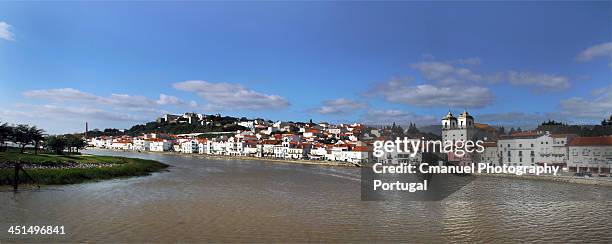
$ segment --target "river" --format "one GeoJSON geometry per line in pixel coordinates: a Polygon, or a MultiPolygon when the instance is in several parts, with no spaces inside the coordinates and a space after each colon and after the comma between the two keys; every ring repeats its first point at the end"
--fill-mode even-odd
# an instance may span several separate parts
{"type": "Polygon", "coordinates": [[[26,190],[15,194],[5,189],[0,192],[0,242],[12,241],[43,242],[199,242],[207,241],[226,242],[370,242],[374,241],[431,243],[436,242],[593,242],[612,243],[612,188],[607,187],[492,177],[478,177],[443,201],[430,202],[360,201],[360,174],[359,169],[272,163],[258,161],[216,160],[188,156],[106,151],[89,151],[89,153],[135,157],[157,160],[171,165],[168,171],[148,176],[63,186],[45,186],[39,190],[26,190]],[[10,225],[52,225],[65,226],[66,235],[10,235],[7,231],[10,225]],[[574,196],[566,199],[591,199],[564,201],[565,196],[574,196]]]}

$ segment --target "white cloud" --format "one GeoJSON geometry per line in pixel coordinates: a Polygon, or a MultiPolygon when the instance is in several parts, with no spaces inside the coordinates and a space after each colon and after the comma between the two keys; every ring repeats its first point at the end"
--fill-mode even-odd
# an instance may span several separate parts
{"type": "Polygon", "coordinates": [[[98,96],[75,89],[71,88],[61,88],[57,89],[37,90],[32,90],[24,92],[23,95],[27,98],[33,98],[64,102],[65,101],[94,101],[98,99],[98,96]]]}
{"type": "Polygon", "coordinates": [[[337,98],[339,99],[329,100],[323,101],[323,105],[321,107],[311,110],[316,113],[328,115],[335,115],[337,116],[342,115],[346,115],[356,110],[362,109],[367,107],[367,104],[364,102],[358,102],[350,99],[342,98],[337,98]]]}
{"type": "Polygon", "coordinates": [[[599,89],[592,91],[592,98],[575,97],[571,98],[561,101],[562,113],[567,116],[580,118],[591,119],[602,119],[606,117],[609,117],[612,112],[612,85],[599,89]]]}
{"type": "Polygon", "coordinates": [[[194,107],[198,105],[194,101],[188,102],[183,101],[176,97],[164,94],[160,94],[160,98],[157,100],[153,100],[143,96],[135,95],[113,93],[108,97],[99,96],[72,88],[59,88],[57,89],[30,90],[24,92],[23,96],[27,98],[40,99],[56,102],[65,103],[75,102],[84,103],[91,105],[109,105],[128,108],[150,108],[155,107],[158,105],[172,105],[180,107],[194,107]]]}
{"type": "Polygon", "coordinates": [[[508,71],[485,74],[475,72],[469,68],[461,67],[468,65],[478,65],[482,62],[478,57],[469,58],[446,61],[439,61],[431,60],[414,63],[410,66],[419,72],[425,80],[432,81],[445,86],[456,85],[486,85],[495,84],[501,81],[507,81],[509,84],[517,86],[528,86],[534,92],[557,91],[566,89],[570,87],[570,79],[565,76],[541,73],[508,71]]]}
{"type": "Polygon", "coordinates": [[[194,101],[187,102],[183,101],[178,98],[177,97],[164,94],[160,94],[160,98],[155,102],[159,105],[168,105],[183,106],[187,106],[193,108],[197,107],[197,103],[194,101]]]}
{"type": "Polygon", "coordinates": [[[420,62],[412,64],[411,67],[419,71],[426,80],[435,81],[445,85],[460,84],[470,82],[480,82],[484,80],[483,76],[475,73],[469,69],[462,67],[457,67],[451,64],[445,62],[431,61],[425,62],[420,62]]]}
{"type": "Polygon", "coordinates": [[[406,124],[410,123],[414,123],[420,125],[426,125],[435,124],[439,121],[436,117],[428,115],[418,115],[414,113],[398,110],[388,109],[390,110],[373,110],[368,111],[361,116],[361,122],[366,124],[373,125],[384,125],[394,123],[406,124]]]}
{"type": "Polygon", "coordinates": [[[612,42],[606,42],[608,43],[604,43],[592,46],[584,50],[577,55],[576,60],[584,62],[584,61],[588,61],[593,59],[594,58],[602,56],[607,57],[612,57],[612,42]]]}
{"type": "Polygon", "coordinates": [[[12,26],[5,22],[0,22],[0,39],[2,39],[10,41],[15,41],[15,37],[14,33],[12,33],[10,29],[12,28],[12,26]]]}
{"type": "Polygon", "coordinates": [[[125,107],[148,107],[155,106],[156,102],[143,96],[136,96],[125,94],[111,94],[109,98],[100,97],[98,101],[102,103],[125,107]]]}
{"type": "Polygon", "coordinates": [[[160,98],[157,100],[150,99],[144,96],[114,93],[109,96],[101,96],[71,88],[60,88],[56,89],[30,90],[22,93],[25,98],[42,100],[45,104],[22,104],[12,109],[5,109],[0,115],[11,119],[14,121],[20,121],[23,119],[36,122],[39,124],[47,124],[50,128],[62,131],[66,131],[67,128],[58,128],[58,123],[51,123],[47,121],[60,121],[64,124],[69,122],[73,124],[74,121],[86,121],[102,125],[131,126],[135,121],[140,123],[154,120],[155,117],[168,112],[162,109],[162,106],[186,107],[193,108],[198,105],[194,102],[186,102],[172,96],[164,94],[160,94],[160,98]]]}
{"type": "Polygon", "coordinates": [[[477,57],[470,57],[472,58],[467,58],[459,59],[451,61],[451,63],[455,63],[463,65],[480,65],[481,63],[481,59],[477,57]]]}
{"type": "Polygon", "coordinates": [[[290,105],[286,98],[276,95],[271,95],[262,93],[248,89],[242,85],[229,83],[215,83],[206,81],[194,80],[180,82],[173,85],[175,89],[196,93],[198,96],[207,101],[206,108],[213,110],[214,109],[248,109],[252,110],[275,109],[285,108],[290,105]]]}
{"type": "Polygon", "coordinates": [[[389,102],[401,103],[425,107],[466,107],[479,108],[484,107],[492,103],[495,98],[488,88],[480,86],[472,86],[468,85],[456,86],[450,86],[426,84],[416,85],[412,85],[407,81],[393,79],[378,87],[373,93],[377,95],[381,95],[389,102]]]}
{"type": "Polygon", "coordinates": [[[569,89],[570,85],[569,78],[563,76],[538,73],[523,72],[509,71],[507,77],[510,84],[515,85],[522,85],[531,87],[533,91],[537,92],[554,91],[569,89]]]}
{"type": "Polygon", "coordinates": [[[18,117],[36,118],[58,120],[92,119],[96,120],[117,121],[141,121],[147,119],[144,117],[140,117],[133,114],[130,114],[118,112],[106,111],[101,109],[81,106],[77,105],[70,106],[66,105],[54,105],[48,104],[44,105],[18,104],[15,110],[4,110],[2,114],[5,116],[13,117],[20,116],[18,117]]]}

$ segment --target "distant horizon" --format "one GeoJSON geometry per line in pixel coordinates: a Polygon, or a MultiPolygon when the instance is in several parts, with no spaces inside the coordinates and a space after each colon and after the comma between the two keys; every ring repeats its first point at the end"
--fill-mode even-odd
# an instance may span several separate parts
{"type": "MultiPolygon", "coordinates": [[[[514,125],[494,124],[478,122],[478,118],[477,115],[473,115],[475,118],[475,124],[484,124],[495,128],[499,128],[503,127],[508,130],[513,129],[531,130],[535,129],[543,123],[551,121],[558,122],[568,125],[591,126],[599,125],[599,123],[589,124],[577,124],[565,123],[561,121],[549,120],[542,121],[535,125],[514,125]]],[[[363,123],[355,121],[357,122],[348,122],[332,123],[333,124],[352,124],[357,123],[376,128],[388,126],[392,126],[393,124],[404,127],[414,123],[418,129],[421,129],[429,127],[441,127],[441,124],[418,124],[409,121],[405,122],[393,122],[385,123],[379,122],[380,124],[363,123]]],[[[151,122],[155,122],[159,116],[149,121],[139,123],[135,123],[128,127],[119,128],[115,127],[99,127],[95,126],[93,127],[89,124],[89,131],[97,130],[102,131],[106,129],[129,130],[132,126],[146,124],[151,122]]],[[[266,121],[271,121],[276,122],[280,121],[285,122],[304,123],[308,123],[310,120],[301,121],[303,120],[272,120],[262,117],[245,117],[249,120],[262,119],[266,121]]],[[[213,115],[218,114],[239,119],[243,118],[244,116],[238,116],[226,115],[218,113],[207,114],[208,115],[213,115]]],[[[83,130],[79,131],[68,132],[67,134],[74,133],[82,133],[85,128],[85,123],[89,123],[86,121],[83,124],[83,130]]],[[[328,121],[313,121],[313,123],[331,123],[328,121]]],[[[183,113],[175,113],[172,115],[178,115],[192,112],[185,112],[183,113]]],[[[63,133],[52,133],[55,134],[65,134],[63,133]]],[[[45,129],[40,127],[38,128],[45,129]]]]}

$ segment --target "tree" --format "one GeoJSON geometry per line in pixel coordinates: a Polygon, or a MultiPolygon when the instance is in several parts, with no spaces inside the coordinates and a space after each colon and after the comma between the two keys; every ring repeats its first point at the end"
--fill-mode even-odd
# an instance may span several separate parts
{"type": "Polygon", "coordinates": [[[39,147],[40,143],[44,141],[45,137],[44,136],[44,132],[46,132],[42,129],[38,129],[36,126],[33,126],[29,128],[28,132],[28,136],[34,144],[35,150],[35,154],[37,154],[39,147]]]}
{"type": "Polygon", "coordinates": [[[30,129],[29,125],[21,124],[14,127],[13,132],[13,141],[16,143],[20,144],[20,149],[21,147],[20,153],[24,154],[25,147],[32,142],[32,138],[30,133],[30,129]]]}
{"type": "Polygon", "coordinates": [[[6,150],[8,146],[4,144],[8,141],[13,137],[13,127],[11,126],[7,123],[4,123],[0,124],[0,151],[4,151],[6,150]]]}
{"type": "Polygon", "coordinates": [[[49,136],[45,138],[45,146],[48,150],[52,151],[56,154],[63,154],[63,152],[66,146],[66,140],[64,136],[49,136]]]}
{"type": "Polygon", "coordinates": [[[37,153],[37,149],[39,144],[44,138],[43,134],[45,130],[39,129],[35,126],[29,126],[24,124],[20,124],[13,128],[13,141],[19,144],[21,149],[19,153],[24,153],[26,145],[33,144],[35,147],[35,153],[37,153]]]}
{"type": "Polygon", "coordinates": [[[64,136],[66,143],[66,145],[70,153],[73,149],[77,152],[81,149],[85,148],[87,144],[86,143],[81,136],[76,135],[72,134],[71,134],[64,135],[64,136]]]}

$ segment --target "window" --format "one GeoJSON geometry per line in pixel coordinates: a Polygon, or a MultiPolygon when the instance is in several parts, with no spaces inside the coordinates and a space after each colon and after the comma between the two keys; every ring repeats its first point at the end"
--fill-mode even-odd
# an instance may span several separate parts
{"type": "Polygon", "coordinates": [[[518,153],[519,157],[522,157],[523,156],[522,151],[519,151],[519,155],[518,153]]]}
{"type": "Polygon", "coordinates": [[[532,142],[531,147],[534,147],[534,144],[532,142]]]}
{"type": "Polygon", "coordinates": [[[511,152],[509,151],[508,150],[507,156],[510,157],[511,156],[511,152]]]}
{"type": "Polygon", "coordinates": [[[508,162],[512,161],[510,160],[512,159],[508,158],[508,162]]]}
{"type": "Polygon", "coordinates": [[[530,154],[532,157],[536,155],[535,154],[534,151],[531,151],[530,154]]]}
{"type": "Polygon", "coordinates": [[[522,158],[523,157],[519,158],[519,162],[522,162],[522,158]]]}
{"type": "Polygon", "coordinates": [[[531,163],[534,163],[534,158],[531,158],[531,163]]]}
{"type": "Polygon", "coordinates": [[[519,147],[522,147],[522,144],[519,144],[519,147]]]}

